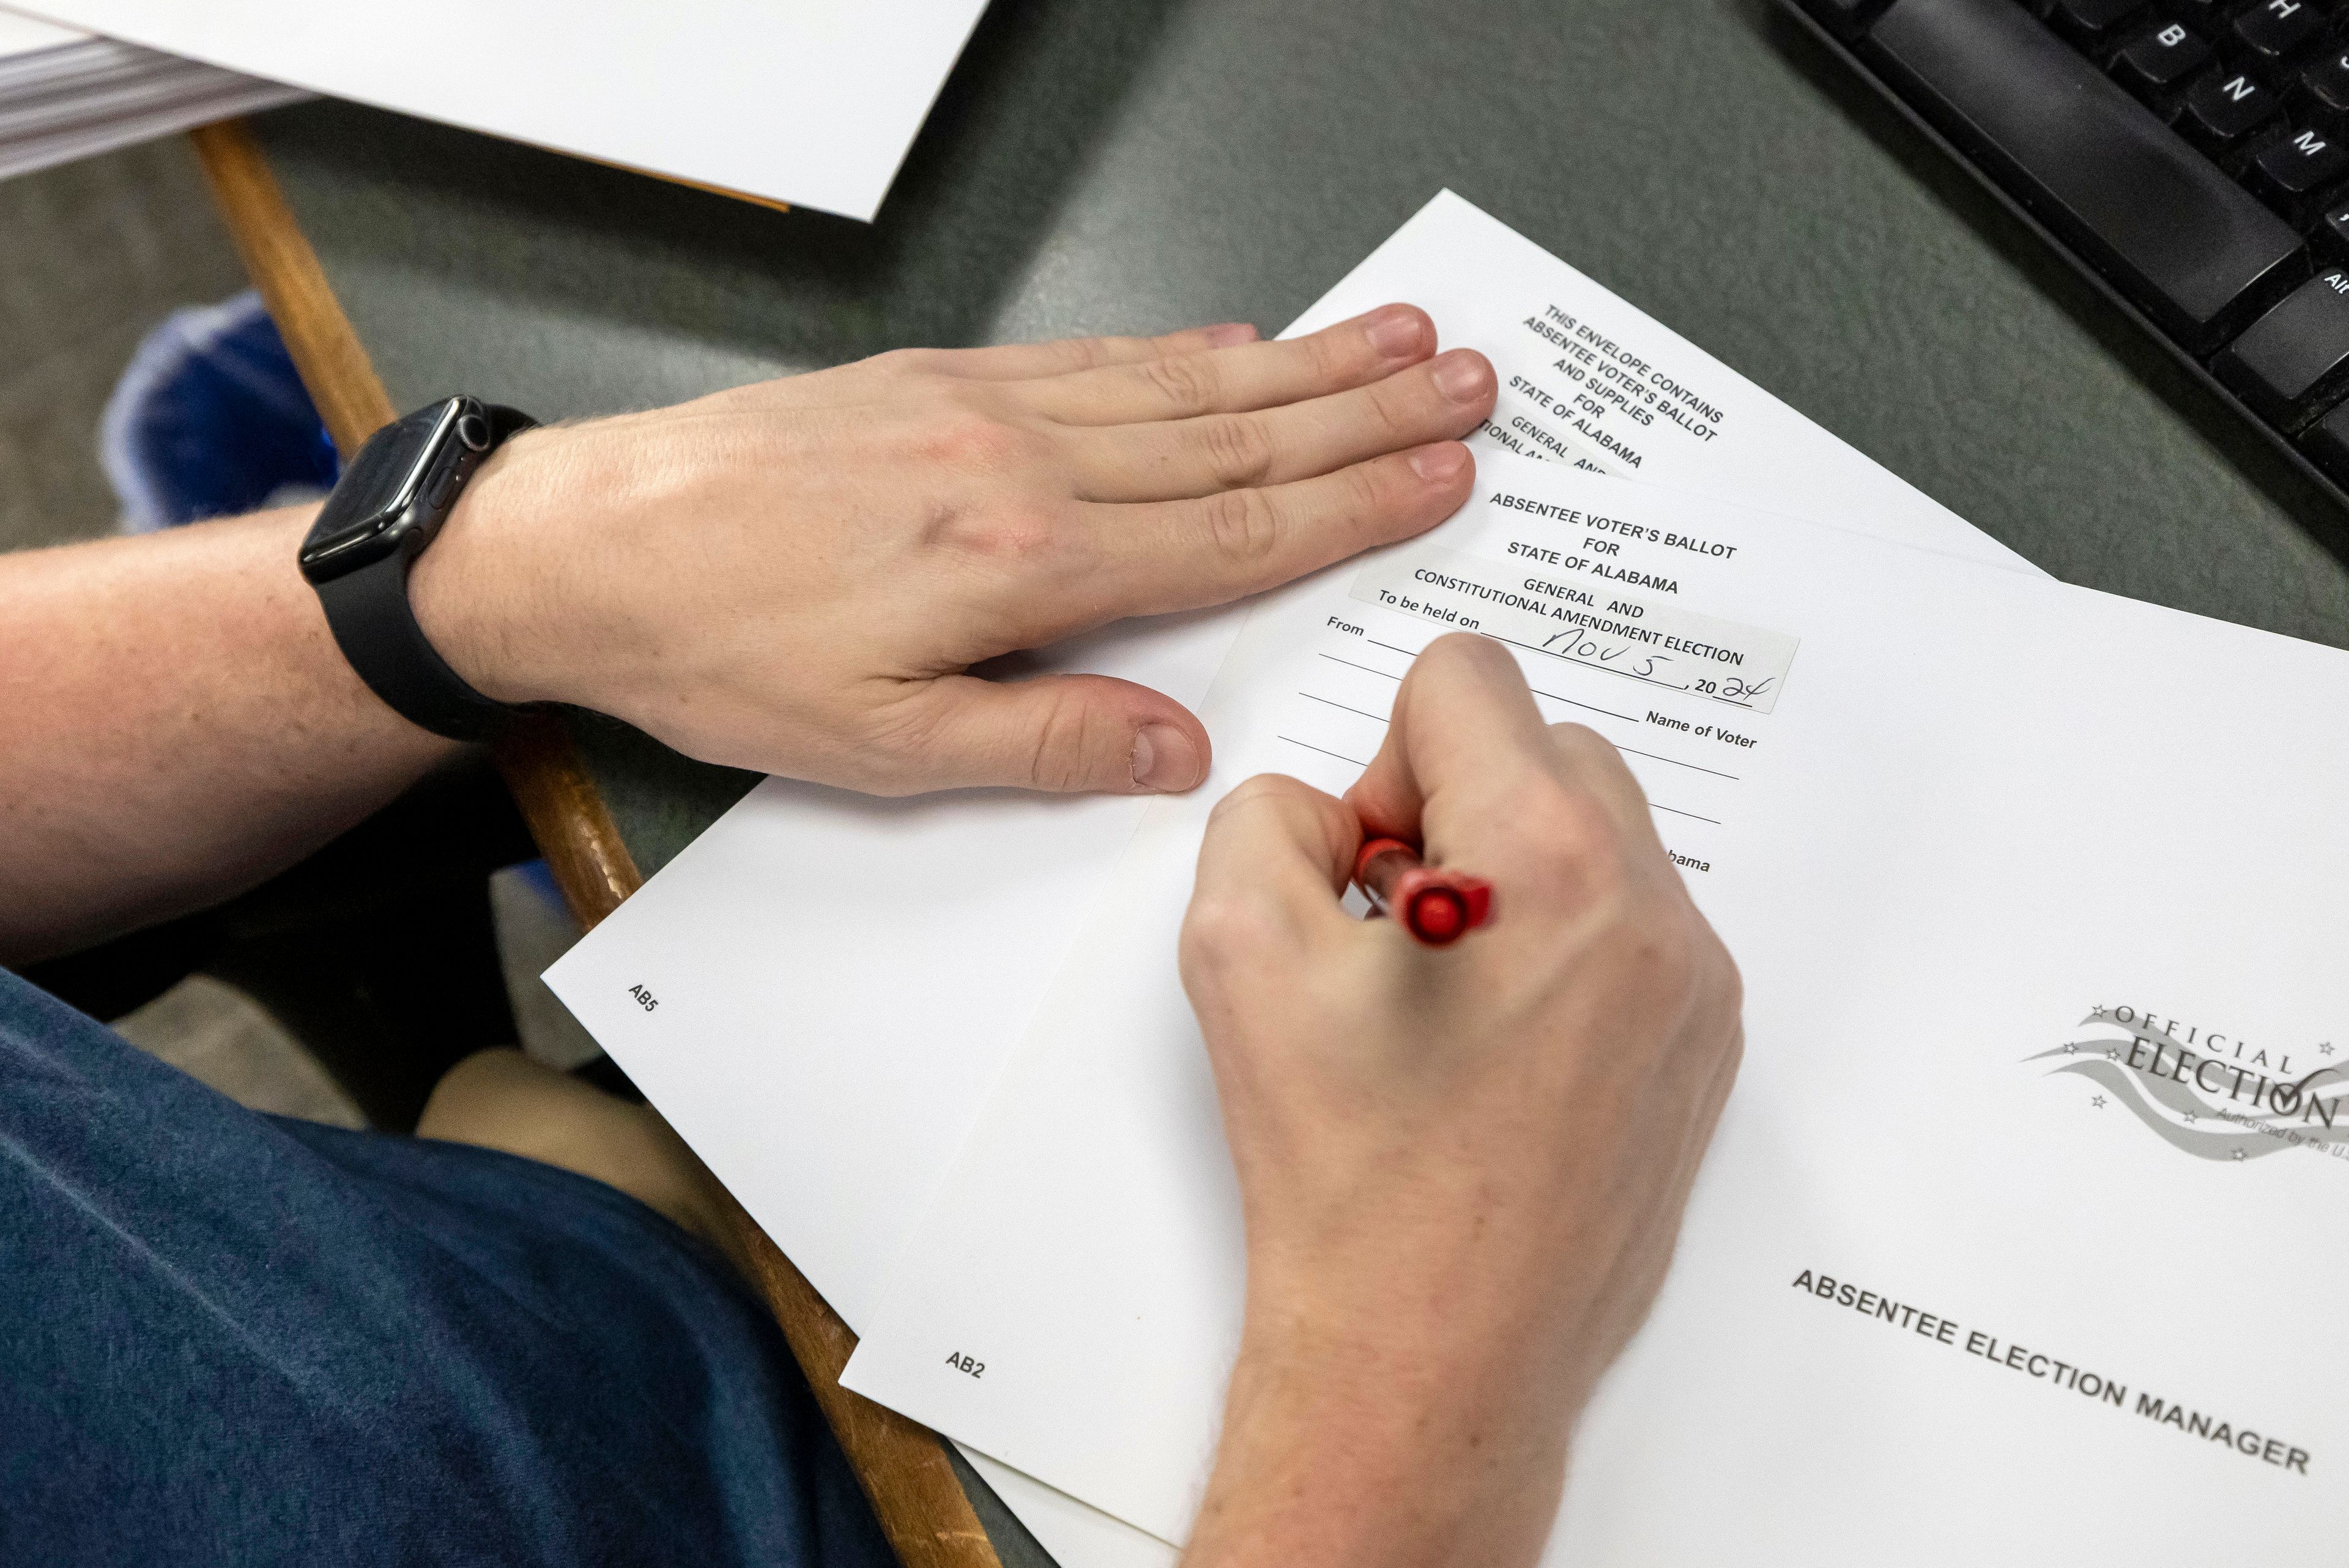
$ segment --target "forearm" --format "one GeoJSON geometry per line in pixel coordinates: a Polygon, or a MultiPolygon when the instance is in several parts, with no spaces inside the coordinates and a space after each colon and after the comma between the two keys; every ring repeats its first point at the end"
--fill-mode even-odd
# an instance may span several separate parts
{"type": "Polygon", "coordinates": [[[1404,1349],[1317,1335],[1309,1329],[1251,1337],[1233,1377],[1215,1472],[1185,1557],[1185,1568],[1437,1568],[1452,1563],[1486,1568],[1531,1568],[1547,1536],[1565,1470],[1566,1415],[1526,1398],[1536,1371],[1475,1356],[1446,1368],[1404,1349]]]}
{"type": "Polygon", "coordinates": [[[218,900],[263,879],[369,814],[455,748],[393,715],[348,669],[295,562],[296,547],[315,511],[305,507],[190,527],[161,535],[0,556],[0,963],[21,964],[218,900]]]}
{"type": "MultiPolygon", "coordinates": [[[[1000,683],[968,673],[1004,654],[1050,645],[1118,619],[1222,603],[1435,524],[1474,485],[1464,437],[1491,410],[1492,368],[1470,350],[1439,356],[1423,314],[1392,306],[1296,343],[1259,343],[1246,326],[1060,345],[902,354],[722,394],[672,409],[524,433],[481,466],[409,580],[418,627],[458,675],[493,700],[572,703],[606,712],[703,759],[889,794],[984,785],[1132,792],[1191,789],[1208,766],[1205,727],[1171,698],[1129,681],[1060,673],[1000,683]]],[[[0,561],[0,963],[25,961],[229,894],[355,822],[453,750],[382,706],[347,669],[295,562],[307,512],[289,512],[0,561]]]]}

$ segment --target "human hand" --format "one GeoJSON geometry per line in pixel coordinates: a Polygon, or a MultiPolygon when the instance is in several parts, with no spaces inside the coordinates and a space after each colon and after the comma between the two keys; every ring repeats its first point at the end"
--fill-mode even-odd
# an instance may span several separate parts
{"type": "Polygon", "coordinates": [[[1436,355],[1433,325],[1416,308],[1392,305],[1294,342],[1257,342],[1250,327],[957,351],[910,351],[712,396],[672,408],[525,433],[485,465],[411,580],[425,634],[464,678],[501,701],[564,701],[616,715],[696,758],[891,795],[974,784],[1121,792],[1188,789],[1206,775],[1209,740],[1196,718],[1167,696],[1128,682],[1081,674],[998,682],[968,674],[970,666],[1123,618],[1193,609],[1240,597],[1434,525],[1470,494],[1474,463],[1459,443],[1492,409],[1495,373],[1473,350],[1436,355]]]}
{"type": "Polygon", "coordinates": [[[1668,1264],[1688,1191],[1734,1075],[1742,1047],[1738,974],[1660,846],[1643,795],[1613,747],[1582,726],[1545,726],[1516,663],[1497,643],[1462,634],[1432,644],[1403,679],[1384,747],[1342,802],[1285,777],[1252,779],[1216,807],[1182,942],[1182,971],[1211,1056],[1246,1212],[1248,1305],[1219,1459],[1186,1562],[1530,1564],[1556,1513],[1571,1425],[1598,1378],[1643,1316],[1668,1264]],[[1423,841],[1428,860],[1486,876],[1496,885],[1493,924],[1442,950],[1421,947],[1392,922],[1351,920],[1336,903],[1365,833],[1423,841]]]}

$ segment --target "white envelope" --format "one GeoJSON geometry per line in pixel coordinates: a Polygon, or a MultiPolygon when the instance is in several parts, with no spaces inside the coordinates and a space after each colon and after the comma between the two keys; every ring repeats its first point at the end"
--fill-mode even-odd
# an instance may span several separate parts
{"type": "MultiPolygon", "coordinates": [[[[1096,898],[1146,802],[983,792],[889,802],[773,779],[760,786],[547,973],[546,980],[852,1327],[863,1328],[896,1247],[916,1223],[1096,898]]],[[[1481,459],[1516,446],[1710,495],[1798,513],[1841,515],[1899,542],[2029,571],[2009,550],[1464,200],[1442,192],[1288,330],[1294,336],[1396,299],[1427,308],[1445,346],[1474,346],[1492,358],[1504,386],[1491,427],[1470,441],[1481,459]],[[1576,407],[1559,336],[1619,371],[1598,415],[1576,407]],[[1640,376],[1692,422],[1661,417],[1636,389],[1640,376]]],[[[1096,670],[1138,681],[1196,706],[1246,614],[1238,607],[1162,623],[1125,623],[1045,654],[1038,668],[1096,670]]],[[[1052,1540],[1066,1501],[1008,1489],[1005,1497],[1071,1568],[1097,1568],[1082,1535],[1052,1540]]]]}
{"type": "Polygon", "coordinates": [[[1174,971],[1174,941],[1206,809],[1241,776],[1276,769],[1340,790],[1379,744],[1397,679],[1425,641],[1464,626],[1510,642],[1550,717],[1583,720],[1625,747],[1682,873],[1745,972],[1749,1052],[1657,1309],[1583,1419],[1551,1563],[1655,1565],[1748,1562],[2178,1563],[2323,1557],[2332,1550],[2349,1431],[2326,1337],[2349,1277],[2349,1024],[2341,987],[2349,921],[2349,654],[1567,468],[1493,458],[1480,469],[1478,499],[1436,532],[1261,599],[1204,709],[1221,749],[1205,789],[1155,804],[868,1322],[843,1383],[1171,1542],[1182,1540],[1206,1479],[1239,1320],[1244,1266],[1239,1206],[1204,1051],[1174,971]]]}

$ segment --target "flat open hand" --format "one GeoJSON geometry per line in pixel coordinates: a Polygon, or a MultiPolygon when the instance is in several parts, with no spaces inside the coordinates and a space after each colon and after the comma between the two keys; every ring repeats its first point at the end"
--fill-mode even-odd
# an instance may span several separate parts
{"type": "Polygon", "coordinates": [[[1434,525],[1469,495],[1474,463],[1460,443],[1494,406],[1493,368],[1473,350],[1437,354],[1433,325],[1416,308],[1393,304],[1295,342],[1260,342],[1249,326],[957,351],[906,351],[654,411],[527,433],[487,465],[415,573],[412,593],[426,634],[463,676],[502,701],[563,701],[615,714],[694,757],[888,795],[979,784],[1123,792],[1188,789],[1206,775],[1209,740],[1195,717],[1166,696],[1123,680],[1072,675],[1000,682],[969,675],[971,666],[1121,619],[1222,603],[1434,525]]]}

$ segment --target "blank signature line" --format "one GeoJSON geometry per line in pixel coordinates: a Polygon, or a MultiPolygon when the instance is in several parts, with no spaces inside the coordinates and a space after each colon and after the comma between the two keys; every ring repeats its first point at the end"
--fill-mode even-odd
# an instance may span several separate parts
{"type": "Polygon", "coordinates": [[[1619,750],[1663,761],[1733,781],[1738,781],[1738,776],[1729,774],[1680,759],[1643,751],[1617,743],[1619,750]]]}
{"type": "Polygon", "coordinates": [[[1368,767],[1367,763],[1282,734],[1276,738],[1358,767],[1368,767]]]}
{"type": "Polygon", "coordinates": [[[1584,708],[1589,711],[1599,713],[1637,725],[1644,722],[1641,718],[1550,693],[1539,688],[1529,688],[1537,695],[1565,705],[1584,708]]]}
{"type": "Polygon", "coordinates": [[[1312,693],[1300,690],[1297,695],[1385,725],[1392,722],[1388,717],[1354,707],[1312,693]]]}
{"type": "Polygon", "coordinates": [[[1325,653],[1321,653],[1319,656],[1387,679],[1399,682],[1402,677],[1325,653]]]}

